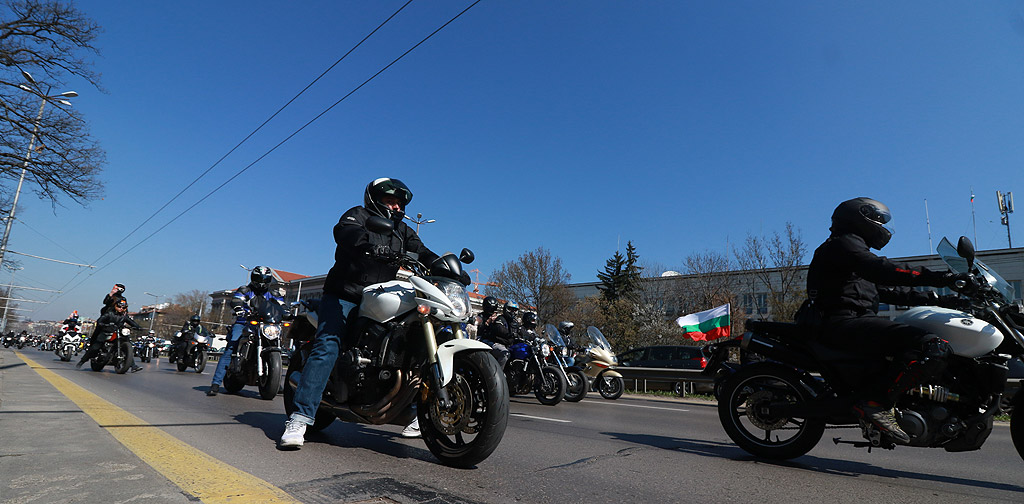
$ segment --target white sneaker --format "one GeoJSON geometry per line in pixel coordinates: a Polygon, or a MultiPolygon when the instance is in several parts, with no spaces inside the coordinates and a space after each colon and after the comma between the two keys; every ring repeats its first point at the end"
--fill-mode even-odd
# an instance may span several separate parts
{"type": "Polygon", "coordinates": [[[280,439],[278,447],[283,448],[299,448],[303,445],[305,432],[307,425],[303,422],[297,419],[289,419],[285,425],[285,430],[280,439]]]}
{"type": "Polygon", "coordinates": [[[421,436],[420,431],[418,417],[412,421],[401,433],[402,436],[408,438],[417,438],[421,436]]]}

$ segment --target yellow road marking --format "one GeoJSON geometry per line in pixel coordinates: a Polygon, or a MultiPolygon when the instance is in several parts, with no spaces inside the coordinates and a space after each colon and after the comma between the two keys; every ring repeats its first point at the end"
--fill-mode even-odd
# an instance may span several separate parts
{"type": "Polygon", "coordinates": [[[196,449],[76,384],[39,365],[19,352],[14,352],[18,357],[72,401],[134,454],[182,489],[207,503],[231,503],[248,502],[271,503],[297,503],[298,501],[272,484],[227,464],[196,449]]]}

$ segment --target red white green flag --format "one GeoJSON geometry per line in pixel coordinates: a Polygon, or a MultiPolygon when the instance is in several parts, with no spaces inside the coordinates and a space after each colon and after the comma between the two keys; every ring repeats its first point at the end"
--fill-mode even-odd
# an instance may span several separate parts
{"type": "Polygon", "coordinates": [[[727,304],[708,310],[680,317],[675,322],[684,329],[688,337],[696,341],[706,341],[729,336],[731,324],[730,313],[730,304],[727,304]]]}

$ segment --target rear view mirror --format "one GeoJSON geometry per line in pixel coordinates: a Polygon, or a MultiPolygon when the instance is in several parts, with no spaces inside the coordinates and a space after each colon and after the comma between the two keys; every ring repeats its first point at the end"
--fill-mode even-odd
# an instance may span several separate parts
{"type": "Polygon", "coordinates": [[[391,234],[394,229],[394,224],[391,220],[378,216],[370,216],[366,222],[366,228],[373,233],[382,234],[391,234]]]}
{"type": "Polygon", "coordinates": [[[463,248],[461,252],[459,257],[460,261],[464,264],[468,264],[474,262],[475,256],[472,251],[467,248],[463,248]]]}
{"type": "Polygon", "coordinates": [[[957,251],[958,255],[967,261],[968,271],[973,271],[974,267],[974,261],[976,256],[976,252],[972,242],[965,236],[961,236],[958,242],[957,251]]]}

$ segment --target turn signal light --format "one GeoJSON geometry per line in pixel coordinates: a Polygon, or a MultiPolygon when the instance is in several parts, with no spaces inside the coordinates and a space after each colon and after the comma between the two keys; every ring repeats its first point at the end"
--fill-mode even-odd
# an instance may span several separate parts
{"type": "Polygon", "coordinates": [[[431,311],[431,307],[426,305],[418,305],[417,307],[417,311],[422,315],[428,315],[431,311]]]}

